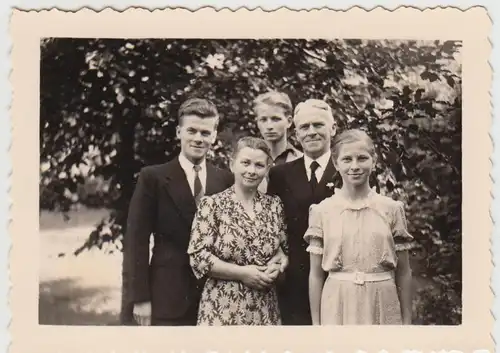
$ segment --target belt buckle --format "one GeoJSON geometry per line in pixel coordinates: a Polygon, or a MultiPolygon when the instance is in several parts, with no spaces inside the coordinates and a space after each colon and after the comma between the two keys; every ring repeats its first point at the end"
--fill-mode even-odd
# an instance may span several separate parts
{"type": "Polygon", "coordinates": [[[363,285],[365,282],[365,277],[363,272],[356,271],[354,274],[354,283],[358,285],[363,285]]]}

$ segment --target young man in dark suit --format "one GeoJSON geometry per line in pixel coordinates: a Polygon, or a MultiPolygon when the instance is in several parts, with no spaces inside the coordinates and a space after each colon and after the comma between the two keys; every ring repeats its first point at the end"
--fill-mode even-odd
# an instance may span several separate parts
{"type": "Polygon", "coordinates": [[[329,105],[324,101],[311,99],[298,104],[294,112],[294,121],[297,139],[303,148],[304,156],[291,162],[273,167],[270,171],[269,178],[268,193],[279,196],[283,202],[288,232],[289,250],[288,267],[285,271],[284,281],[279,290],[279,300],[282,319],[284,325],[312,325],[310,310],[308,289],[310,260],[306,249],[307,245],[303,238],[308,226],[309,208],[312,204],[319,203],[324,199],[333,195],[336,184],[336,171],[332,161],[330,147],[332,138],[336,131],[332,111],[329,105]]]}
{"type": "Polygon", "coordinates": [[[204,195],[211,195],[222,191],[232,185],[233,179],[231,172],[218,169],[205,160],[208,149],[215,142],[219,117],[216,107],[209,101],[202,99],[190,99],[181,105],[178,114],[177,136],[180,141],[181,149],[179,156],[164,164],[144,167],[140,173],[130,205],[125,242],[125,250],[129,258],[130,282],[134,318],[141,325],[158,325],[173,326],[196,325],[197,312],[201,289],[201,283],[197,282],[192,272],[187,251],[191,228],[198,200],[204,195]],[[154,246],[150,263],[149,259],[150,239],[151,233],[154,237],[154,246]]]}

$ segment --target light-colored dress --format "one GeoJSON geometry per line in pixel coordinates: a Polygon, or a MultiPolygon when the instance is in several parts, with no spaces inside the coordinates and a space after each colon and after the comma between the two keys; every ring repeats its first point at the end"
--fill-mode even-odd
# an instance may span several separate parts
{"type": "Polygon", "coordinates": [[[309,245],[306,251],[322,256],[322,269],[329,274],[323,288],[320,307],[320,325],[398,325],[402,323],[401,307],[393,274],[397,264],[398,251],[408,249],[413,238],[408,232],[403,203],[371,191],[366,199],[354,203],[347,199],[339,192],[316,205],[310,206],[309,227],[304,236],[309,245]],[[392,276],[388,279],[370,282],[348,280],[338,277],[346,272],[350,274],[358,272],[370,274],[374,273],[392,276]]]}
{"type": "MultiPolygon", "coordinates": [[[[191,237],[188,250],[193,271],[197,278],[205,277],[210,271],[215,257],[226,262],[243,266],[248,265],[265,265],[276,254],[280,247],[286,252],[288,251],[286,238],[283,205],[278,197],[257,193],[254,204],[255,217],[250,217],[236,198],[233,186],[218,194],[202,198],[193,222],[191,237]]],[[[201,295],[197,325],[277,325],[281,323],[276,290],[274,287],[263,290],[253,289],[237,281],[220,279],[208,276],[201,295]]]]}

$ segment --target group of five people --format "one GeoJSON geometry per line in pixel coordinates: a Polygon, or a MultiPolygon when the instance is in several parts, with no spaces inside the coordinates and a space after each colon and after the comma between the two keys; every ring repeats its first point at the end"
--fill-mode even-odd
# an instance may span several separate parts
{"type": "Polygon", "coordinates": [[[206,160],[206,154],[216,139],[219,117],[216,107],[207,100],[196,98],[184,102],[179,109],[177,132],[181,147],[179,156],[164,164],[145,167],[141,170],[129,209],[124,249],[129,269],[131,298],[135,320],[141,325],[289,325],[411,324],[411,274],[408,251],[413,238],[408,232],[403,204],[380,194],[370,185],[377,158],[373,140],[362,130],[348,130],[337,134],[332,108],[323,100],[310,99],[300,103],[293,109],[289,97],[284,93],[272,91],[261,95],[255,100],[254,109],[257,125],[263,138],[245,137],[238,140],[231,155],[230,170],[218,169],[206,160]],[[293,123],[303,153],[289,143],[288,131],[293,123]],[[155,237],[151,260],[149,254],[151,234],[155,237]]]}

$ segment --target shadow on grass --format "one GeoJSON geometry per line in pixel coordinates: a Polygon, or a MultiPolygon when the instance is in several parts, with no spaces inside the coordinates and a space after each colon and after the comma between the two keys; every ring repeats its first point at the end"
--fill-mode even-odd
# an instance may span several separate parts
{"type": "Polygon", "coordinates": [[[74,279],[69,278],[49,281],[41,283],[39,287],[39,325],[119,325],[119,314],[114,312],[97,310],[95,308],[110,298],[111,287],[102,287],[84,288],[78,285],[78,281],[74,279]]]}

